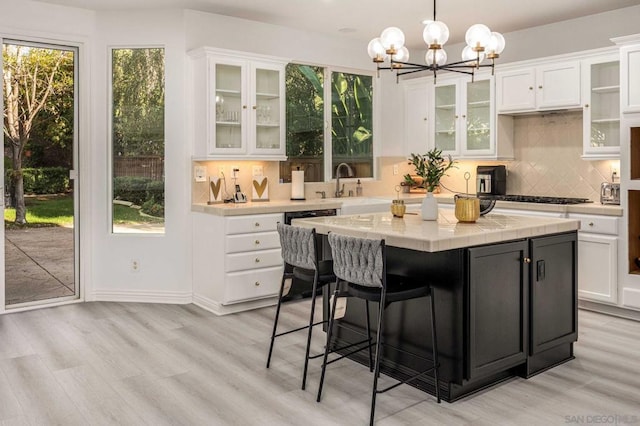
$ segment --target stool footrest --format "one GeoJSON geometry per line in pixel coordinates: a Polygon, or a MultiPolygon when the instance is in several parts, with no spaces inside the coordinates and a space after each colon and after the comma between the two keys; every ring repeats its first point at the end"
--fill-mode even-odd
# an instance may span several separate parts
{"type": "Polygon", "coordinates": [[[432,371],[434,371],[439,367],[439,363],[437,366],[431,367],[425,370],[406,379],[398,381],[398,382],[393,385],[387,387],[383,389],[376,389],[376,393],[381,394],[393,389],[403,384],[405,384],[414,380],[432,371]]]}
{"type": "MultiPolygon", "coordinates": [[[[350,351],[340,356],[339,357],[329,361],[327,361],[327,365],[340,360],[351,355],[374,346],[376,342],[372,342],[372,343],[352,351],[350,351]]],[[[334,353],[338,351],[341,351],[360,344],[369,342],[369,340],[366,340],[359,342],[329,351],[329,353],[334,353]]]]}

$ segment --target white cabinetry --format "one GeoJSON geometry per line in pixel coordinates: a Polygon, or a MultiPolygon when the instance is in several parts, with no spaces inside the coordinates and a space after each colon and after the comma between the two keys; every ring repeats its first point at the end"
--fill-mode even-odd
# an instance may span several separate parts
{"type": "Polygon", "coordinates": [[[411,153],[422,154],[429,150],[429,108],[428,84],[425,79],[413,79],[403,83],[405,127],[404,125],[405,149],[404,155],[409,156],[411,153]]]}
{"type": "Polygon", "coordinates": [[[617,52],[612,54],[582,60],[582,81],[583,91],[582,95],[584,103],[583,112],[583,159],[598,159],[619,158],[620,150],[620,67],[619,56],[617,52]]]}
{"type": "Polygon", "coordinates": [[[282,213],[225,217],[199,213],[194,213],[193,230],[193,261],[194,303],[219,314],[230,313],[269,305],[275,303],[273,298],[278,294],[283,268],[279,238],[276,224],[282,220],[282,213]]]}
{"type": "Polygon", "coordinates": [[[286,60],[277,58],[253,55],[219,49],[202,48],[189,52],[191,58],[193,111],[191,125],[193,129],[194,156],[205,158],[242,159],[249,155],[254,159],[269,159],[280,160],[285,158],[285,72],[286,60]]]}
{"type": "Polygon", "coordinates": [[[617,277],[619,230],[619,219],[615,217],[610,217],[591,215],[586,215],[570,213],[567,217],[581,221],[581,226],[578,235],[578,296],[582,299],[613,304],[617,304],[617,293],[618,281],[617,277]]]}
{"type": "Polygon", "coordinates": [[[620,49],[621,80],[624,82],[622,86],[621,97],[622,112],[627,113],[633,113],[640,112],[640,78],[637,77],[640,75],[640,35],[624,37],[613,40],[619,44],[623,44],[620,49]]]}
{"type": "Polygon", "coordinates": [[[514,113],[565,108],[576,108],[581,106],[580,67],[580,61],[569,61],[567,62],[554,62],[534,67],[528,67],[496,72],[497,109],[498,113],[514,113]]]}

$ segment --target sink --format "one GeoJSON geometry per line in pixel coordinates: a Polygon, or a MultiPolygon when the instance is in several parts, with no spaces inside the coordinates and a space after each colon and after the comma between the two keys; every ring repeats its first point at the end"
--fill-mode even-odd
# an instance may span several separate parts
{"type": "Polygon", "coordinates": [[[342,202],[341,215],[358,214],[380,212],[386,212],[390,211],[391,199],[366,197],[346,197],[337,199],[336,200],[342,202]]]}

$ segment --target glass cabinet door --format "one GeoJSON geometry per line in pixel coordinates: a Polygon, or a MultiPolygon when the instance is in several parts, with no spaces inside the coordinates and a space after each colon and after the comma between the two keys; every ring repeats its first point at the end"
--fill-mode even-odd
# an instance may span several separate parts
{"type": "Polygon", "coordinates": [[[466,151],[487,150],[491,148],[490,127],[491,110],[490,106],[490,80],[472,81],[466,83],[466,151]]]}
{"type": "Polygon", "coordinates": [[[456,109],[456,84],[435,86],[435,147],[443,151],[456,151],[456,124],[457,120],[456,109]]]}
{"type": "Polygon", "coordinates": [[[242,143],[243,107],[243,90],[242,79],[243,75],[241,66],[218,63],[215,66],[215,149],[222,151],[238,151],[243,149],[242,143]]]}
{"type": "Polygon", "coordinates": [[[283,77],[281,69],[269,69],[256,67],[255,72],[255,102],[253,107],[255,115],[255,147],[257,151],[274,150],[281,150],[283,141],[281,137],[281,106],[282,102],[281,83],[283,77]]]}
{"type": "Polygon", "coordinates": [[[591,127],[590,138],[590,147],[595,148],[619,146],[620,138],[620,107],[619,61],[591,64],[591,82],[590,93],[591,97],[590,122],[591,127]]]}

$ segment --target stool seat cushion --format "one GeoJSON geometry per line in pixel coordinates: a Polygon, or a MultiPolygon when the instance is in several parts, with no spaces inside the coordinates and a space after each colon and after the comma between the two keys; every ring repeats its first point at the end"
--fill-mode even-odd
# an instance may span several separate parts
{"type": "MultiPolygon", "coordinates": [[[[318,262],[319,276],[318,284],[325,284],[331,282],[335,282],[336,278],[333,272],[333,262],[330,260],[323,260],[318,262]]],[[[313,282],[315,271],[311,269],[309,269],[298,267],[294,267],[293,271],[293,275],[297,278],[309,282],[313,282]]]]}
{"type": "MultiPolygon", "coordinates": [[[[386,303],[389,303],[417,298],[428,296],[431,293],[429,284],[425,282],[421,282],[398,276],[391,275],[387,275],[387,280],[386,303]]],[[[379,302],[381,297],[381,289],[373,287],[363,286],[356,284],[348,283],[348,293],[352,296],[371,301],[379,302]]]]}

